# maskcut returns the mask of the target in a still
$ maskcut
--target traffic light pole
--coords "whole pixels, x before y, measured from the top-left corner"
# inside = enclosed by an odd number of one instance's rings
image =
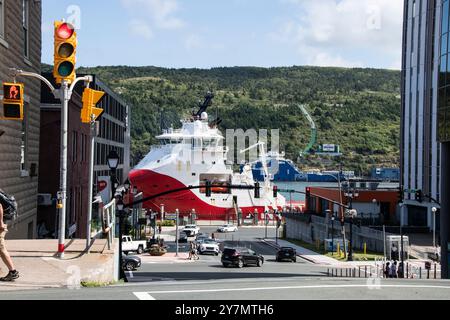
[[[61,100],[61,142],[60,165],[60,190],[58,193],[58,202],[63,206],[59,208],[58,243],[58,256],[64,259],[66,220],[66,202],[67,198],[66,194],[67,182],[67,151],[68,117],[68,104],[71,98],[73,90],[79,81],[85,81],[86,88],[93,80],[93,76],[87,76],[76,78],[69,88],[69,83],[62,79],[61,88],[56,90],[53,85],[46,78],[41,75],[36,73],[26,72],[22,70],[14,68],[10,68],[11,75],[14,79],[19,76],[36,78],[42,81],[48,86],[55,98]]]
[[[92,121],[90,125],[90,131],[91,135],[90,142],[90,150],[89,173],[89,198],[91,202],[93,198],[93,177],[94,157],[95,145],[94,141],[96,133],[95,126],[95,121]],[[92,203],[89,203],[88,208],[87,226],[86,233],[86,251],[89,253],[90,242],[91,238],[91,232],[92,210]]]

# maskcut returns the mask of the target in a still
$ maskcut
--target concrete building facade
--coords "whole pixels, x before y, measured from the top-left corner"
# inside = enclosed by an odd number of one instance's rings
[[[36,236],[36,226],[39,156],[40,91],[41,85],[38,79],[18,77],[17,82],[24,83],[24,121],[0,120],[0,131],[5,132],[0,138],[0,187],[10,194],[14,195],[18,202],[19,217],[15,224],[9,228],[8,239],[30,239]],[[9,68],[17,68],[31,72],[40,73],[41,67],[41,2],[29,0],[0,0],[0,81],[7,82],[14,80],[11,76]],[[0,86],[0,100],[3,100],[3,88]],[[3,116],[3,107],[0,115]]]

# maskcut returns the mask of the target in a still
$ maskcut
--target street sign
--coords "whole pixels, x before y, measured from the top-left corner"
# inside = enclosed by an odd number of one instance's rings
[[[175,220],[177,219],[177,215],[172,213],[165,213],[165,219],[168,220]]]

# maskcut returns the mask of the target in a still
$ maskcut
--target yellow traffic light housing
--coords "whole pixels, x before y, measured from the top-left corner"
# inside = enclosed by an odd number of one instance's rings
[[[53,75],[57,83],[61,84],[62,80],[66,80],[70,84],[75,80],[76,76],[75,71],[77,39],[77,35],[73,26],[67,22],[57,21],[54,24],[54,66]]]
[[[3,83],[3,115],[2,119],[11,120],[23,120],[23,109],[24,103],[23,96],[24,88],[23,84],[13,83]]]
[[[91,121],[95,121],[103,112],[103,108],[97,108],[96,106],[103,97],[105,93],[101,91],[94,90],[86,87],[83,93],[82,98],[83,107],[81,113],[81,121],[84,123],[91,123]]]

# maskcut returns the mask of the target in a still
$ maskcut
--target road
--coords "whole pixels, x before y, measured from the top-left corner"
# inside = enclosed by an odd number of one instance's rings
[[[258,239],[263,229],[242,229],[234,234],[220,234],[216,235],[227,246],[237,245],[249,247],[266,257],[263,267],[223,268],[218,257],[213,255],[203,256],[197,261],[158,262],[154,263],[146,262],[145,256],[142,256],[143,264],[139,270],[128,274],[129,282],[102,288],[58,289],[45,289],[37,290],[0,292],[0,299],[87,300],[137,300],[239,300],[243,299],[258,300],[335,299],[404,299],[450,299],[450,282],[445,280],[373,279],[327,278],[326,267],[314,265],[299,258],[296,263],[290,262],[277,263],[274,259],[276,250]],[[214,228],[202,227],[202,232],[212,232]],[[175,249],[171,243],[171,250]],[[187,250],[186,246],[180,250]]]

